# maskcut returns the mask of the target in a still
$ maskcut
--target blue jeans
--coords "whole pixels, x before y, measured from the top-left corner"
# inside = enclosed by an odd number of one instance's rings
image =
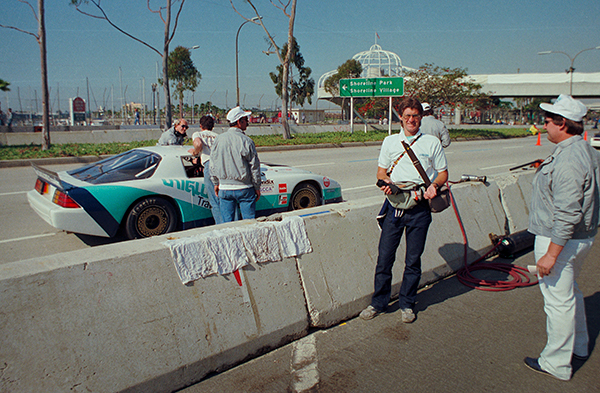
[[[220,209],[223,220],[223,222],[231,222],[236,220],[236,211],[239,206],[242,219],[255,219],[256,197],[256,192],[254,187],[247,188],[238,190],[219,190]]]
[[[205,188],[211,207],[212,214],[215,221],[215,224],[219,224],[223,223],[223,220],[220,209],[220,203],[219,199],[216,194],[214,189],[214,185],[210,179],[210,161],[206,161],[204,168],[204,184]]]
[[[374,308],[381,311],[386,309],[390,300],[392,279],[392,268],[396,258],[396,254],[403,232],[406,231],[406,243],[405,266],[399,297],[399,309],[414,308],[418,287],[421,275],[421,256],[424,250],[428,228],[432,219],[428,204],[424,202],[409,210],[405,210],[400,218],[395,216],[396,209],[390,206],[387,199],[380,215],[385,214],[380,222],[381,232],[378,251],[379,251],[374,280],[374,292],[371,303]]]

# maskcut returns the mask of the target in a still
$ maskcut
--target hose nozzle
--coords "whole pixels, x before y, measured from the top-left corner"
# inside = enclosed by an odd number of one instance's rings
[[[473,181],[478,182],[486,183],[487,178],[485,177],[487,176],[479,176],[467,175],[463,174],[460,181],[463,182]]]

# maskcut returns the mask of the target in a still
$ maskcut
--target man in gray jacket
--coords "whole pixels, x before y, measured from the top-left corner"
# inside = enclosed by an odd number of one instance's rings
[[[441,143],[443,148],[447,148],[450,145],[451,141],[448,130],[444,123],[436,119],[433,115],[433,110],[429,103],[422,103],[423,112],[423,116],[421,122],[420,131],[425,134],[433,135],[439,139]]]
[[[548,140],[556,145],[553,152],[538,168],[534,178],[528,231],[536,235],[534,249],[540,289],[544,299],[544,310],[547,315],[547,344],[538,358],[524,358],[526,366],[535,371],[563,380],[570,380],[572,371],[572,360],[586,360],[589,354],[589,344],[583,296],[576,283],[576,279],[586,256],[590,250],[598,230],[600,203],[600,155],[581,136],[584,129],[582,120],[588,110],[584,104],[567,95],[560,95],[554,104],[539,104],[544,112]]]
[[[211,180],[215,185],[215,191],[219,198],[221,214],[224,222],[234,221],[236,209],[239,208],[243,220],[255,218],[256,202],[260,196],[261,176],[260,163],[253,140],[245,134],[249,122],[248,117],[252,112],[242,110],[239,106],[230,110],[227,116],[230,126],[229,130],[216,138],[212,147],[210,163]]]

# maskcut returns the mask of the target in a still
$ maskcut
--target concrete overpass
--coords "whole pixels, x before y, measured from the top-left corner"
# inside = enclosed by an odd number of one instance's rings
[[[489,74],[469,75],[470,78],[477,83],[482,85],[482,92],[491,93],[492,96],[505,98],[520,97],[555,97],[561,94],[568,94],[570,90],[570,75],[566,73],[518,73],[516,74]],[[600,72],[594,73],[573,73],[573,80],[572,84],[573,96],[577,98],[581,98],[600,99]],[[338,102],[326,91],[322,85],[326,78],[322,77],[319,81],[318,90],[318,98]]]
[[[520,73],[516,74],[508,74],[470,75],[470,78],[477,83],[482,85],[482,92],[491,92],[492,96],[497,97],[554,97],[563,94],[569,94],[570,88],[570,75],[566,73]],[[592,73],[578,73],[572,73],[573,80],[572,85],[573,96],[577,98],[600,98],[600,72]]]

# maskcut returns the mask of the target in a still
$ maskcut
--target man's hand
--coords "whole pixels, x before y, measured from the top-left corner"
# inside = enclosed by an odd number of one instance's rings
[[[538,273],[539,276],[542,277],[546,276],[550,274],[552,269],[556,262],[556,258],[553,257],[546,253],[538,260],[536,264]]]
[[[219,190],[219,186],[217,185],[214,186],[215,193],[218,197]]]
[[[391,179],[387,178],[385,179],[378,179],[377,184],[384,193],[384,194],[388,195],[392,194],[392,189],[390,188],[390,184],[392,184]]]
[[[437,189],[436,183],[431,183],[430,185],[424,193],[423,195],[425,199],[430,199],[434,198],[437,194],[438,187]]]
[[[256,198],[258,201],[259,197],[260,199],[261,193],[260,189],[255,189],[256,194]]]
[[[550,242],[547,252],[535,263],[538,269],[538,276],[543,277],[549,275],[556,262],[559,255],[562,251],[564,247],[554,243]]]

